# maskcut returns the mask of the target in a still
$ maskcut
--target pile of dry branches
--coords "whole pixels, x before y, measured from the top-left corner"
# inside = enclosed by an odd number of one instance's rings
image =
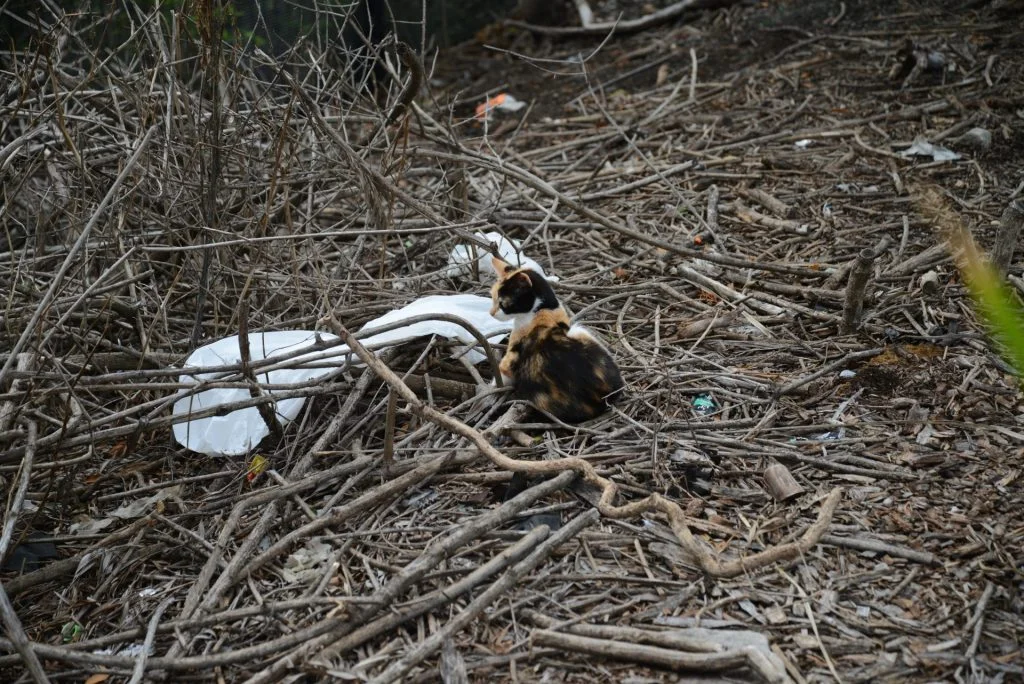
[[[107,15],[65,14],[43,4],[38,38],[0,58],[6,89],[0,95],[0,279],[6,292],[0,352],[0,480],[8,493],[2,538],[0,672],[47,682],[111,676],[276,681],[304,673],[377,682],[539,678],[551,667],[571,678],[648,681],[673,670],[732,673],[743,681],[866,680],[1019,675],[1021,498],[1012,487],[1021,471],[1018,386],[978,325],[946,249],[906,189],[918,181],[942,186],[984,244],[1024,182],[1003,171],[1024,153],[1024,129],[1003,91],[1021,87],[1022,55],[967,40],[965,28],[936,26],[912,48],[864,28],[869,9],[827,17],[836,32],[801,36],[794,17],[735,7],[603,45],[540,42],[518,33],[490,69],[474,73],[472,48],[425,74],[421,58],[400,46],[387,59],[393,80],[374,105],[351,55],[331,43],[345,15],[325,13],[316,31],[279,58],[225,34],[214,2],[175,16],[133,6]],[[484,283],[446,276],[447,254],[477,231],[496,229],[522,241],[525,252],[562,278],[557,289],[577,318],[608,337],[628,381],[627,398],[604,417],[579,427],[532,421],[488,387],[488,371],[453,359],[445,339],[420,340],[371,355],[347,331],[427,293],[487,292]],[[275,389],[311,399],[303,413],[245,459],[205,458],[179,448],[169,434],[183,361],[198,345],[247,330],[316,329],[340,333],[367,368],[340,368],[318,384]],[[473,109],[501,80],[540,94],[525,111],[482,124]],[[746,64],[722,44],[739,26],[776,49]],[[957,161],[924,161],[900,152],[919,136],[962,153]],[[947,72],[898,69],[914,50],[949,54]],[[105,21],[129,27],[117,46],[100,49],[89,38]],[[514,56],[527,49],[552,51],[561,80]],[[990,153],[957,141],[976,126],[1004,141]],[[226,367],[220,386],[252,388],[252,368]],[[1013,29],[981,17],[974,27],[1012,45]],[[271,405],[256,387],[249,405]]]

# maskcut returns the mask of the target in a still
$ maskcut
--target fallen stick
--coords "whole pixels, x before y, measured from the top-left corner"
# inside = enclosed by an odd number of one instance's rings
[[[855,331],[859,325],[862,313],[866,289],[870,276],[875,257],[873,250],[864,249],[857,256],[849,275],[845,296],[843,318],[843,330],[848,333]]]
[[[567,487],[576,476],[567,472],[526,490],[497,508],[457,527],[446,535],[431,542],[419,556],[408,564],[386,584],[358,606],[351,606],[347,617],[327,620],[306,629],[302,639],[290,639],[290,634],[277,640],[295,648],[282,656],[271,666],[250,677],[245,684],[253,684],[277,681],[290,670],[315,658],[331,658],[347,636],[378,613],[386,609],[429,571],[459,548],[510,520],[544,496]]]
[[[279,615],[289,610],[302,609],[326,605],[332,608],[337,605],[335,599],[320,597],[305,598],[266,603],[233,610],[227,610],[192,620],[181,621],[171,620],[161,622],[156,629],[156,634],[165,634],[179,630],[183,633],[193,633],[205,627],[248,619],[254,617]],[[147,636],[149,626],[143,625],[67,645],[70,651],[92,651],[121,642],[143,638]],[[0,656],[0,669],[17,663],[20,656]]]
[[[691,635],[695,630],[674,629],[670,630],[655,630],[615,625],[598,625],[583,623],[561,626],[554,620],[531,609],[523,609],[523,616],[545,630],[556,633],[566,632],[583,637],[608,640],[624,644],[643,644],[670,650],[678,654],[707,655],[718,656],[718,659],[703,663],[699,669],[710,671],[720,671],[745,666],[760,674],[763,679],[770,682],[788,682],[786,674],[773,664],[764,652],[753,646],[730,646],[710,638]],[[725,631],[721,636],[725,638],[731,635]]]
[[[812,466],[826,471],[871,477],[879,479],[905,481],[917,481],[921,479],[918,474],[895,470],[871,469],[804,455],[796,453],[779,452],[772,453],[777,460]]]
[[[393,498],[408,489],[428,480],[448,464],[452,454],[448,453],[425,462],[414,469],[367,492],[331,513],[308,522],[284,535],[264,551],[250,560],[244,567],[245,574],[250,574],[274,559],[282,555],[300,540],[313,535],[329,527],[336,526]]]
[[[441,648],[445,640],[449,639],[478,616],[490,605],[516,584],[522,577],[536,568],[550,556],[559,545],[570,539],[585,527],[596,522],[597,513],[592,509],[572,520],[568,525],[561,528],[547,540],[538,546],[528,557],[511,568],[440,629],[423,641],[379,675],[370,680],[370,684],[390,684],[401,679],[410,669]],[[547,529],[546,525],[536,529]]]
[[[928,268],[948,258],[949,244],[943,239],[941,242],[926,249],[922,252],[901,262],[895,264],[882,275],[886,277],[909,275]]]
[[[44,670],[37,654],[33,649],[31,644],[2,584],[0,584],[0,618],[15,650],[20,654],[24,664],[34,680],[37,684],[49,684],[49,679]]]
[[[532,641],[536,644],[602,657],[608,657],[680,671],[703,671],[716,672],[743,666],[748,664],[748,655],[741,651],[728,651],[724,653],[687,653],[660,647],[629,643],[562,633],[542,629],[532,632]],[[784,682],[789,678],[775,678],[767,680],[774,682]]]
[[[30,642],[7,594],[2,583],[0,583],[0,619],[16,650],[21,656],[24,665],[37,684],[48,684],[49,680],[36,653],[31,649]],[[23,459],[21,476],[5,518],[2,534],[0,534],[0,561],[4,558],[13,536],[15,525],[20,513],[29,484],[34,456],[37,431],[36,422],[29,422],[27,439],[28,447]]]
[[[784,308],[759,300],[756,295],[745,295],[687,266],[677,265],[677,272],[682,278],[701,288],[708,289],[724,299],[735,302],[741,302],[753,309],[767,315],[779,315],[785,313]]]
[[[973,659],[977,652],[981,637],[984,623],[984,615],[989,602],[994,592],[995,585],[991,582],[988,582],[972,616],[965,627],[965,631],[973,628],[972,639],[965,654],[966,659]]]
[[[142,529],[149,526],[153,522],[153,518],[148,515],[134,521],[126,527],[111,534],[75,555],[49,563],[37,570],[18,576],[3,584],[5,590],[9,596],[15,596],[34,586],[69,575],[73,575],[86,557],[93,555],[99,550],[133,537]]]
[[[161,670],[184,672],[192,670],[206,670],[268,657],[294,647],[296,651],[283,657],[273,666],[258,673],[249,682],[275,680],[297,662],[306,662],[304,655],[314,648],[334,641],[352,625],[354,614],[372,614],[387,607],[394,599],[456,549],[515,517],[538,499],[568,485],[574,477],[570,472],[525,491],[513,499],[430,544],[426,551],[371,597],[364,607],[352,607],[350,615],[332,616],[274,639],[241,648],[198,656],[160,657],[150,658],[148,665],[150,672]],[[98,666],[132,671],[138,661],[135,657],[107,655],[78,651],[65,647],[33,642],[30,647],[38,655],[48,659],[92,667]],[[14,648],[10,640],[0,638],[0,650]],[[151,520],[147,517],[139,520],[139,528]]]
[[[874,348],[867,350],[850,353],[841,358],[822,367],[818,370],[790,382],[783,386],[777,391],[776,396],[782,396],[788,394],[821,377],[843,369],[853,362],[877,356],[883,352],[885,348]]]
[[[243,298],[239,303],[238,316],[238,332],[239,362],[241,366],[241,374],[249,387],[250,398],[258,399],[266,396],[260,387],[256,375],[251,367],[251,357],[249,341],[248,321],[249,313],[249,302],[247,298]],[[277,417],[276,410],[270,406],[272,400],[256,404],[256,408],[268,430],[275,440],[280,440],[283,436],[283,428]]]
[[[810,232],[809,226],[796,220],[780,218],[766,215],[738,201],[723,205],[722,209],[733,211],[739,219],[749,223],[757,223],[768,228],[782,230],[800,236],[807,236]]]
[[[927,565],[941,565],[935,555],[929,552],[916,551],[905,547],[890,544],[876,540],[847,537],[840,537],[833,535],[824,535],[821,539],[822,544],[853,549],[887,554],[891,556],[902,558]]]
[[[739,195],[755,201],[778,216],[784,218],[792,218],[796,213],[794,208],[788,205],[772,195],[762,190],[754,188],[746,189],[741,188],[736,191]]]
[[[531,24],[517,20],[506,20],[504,24],[521,28],[540,35],[563,36],[601,36],[613,32],[619,35],[639,32],[672,20],[689,10],[693,10],[709,7],[716,7],[731,4],[730,0],[683,0],[636,19],[621,21],[593,23],[578,27],[562,27]]]
[[[374,638],[452,602],[457,598],[510,565],[521,560],[549,535],[550,531],[545,525],[532,530],[515,544],[499,554],[457,582],[439,589],[424,597],[409,608],[398,612],[393,612],[364,625],[331,646],[332,653],[344,654]]]
[[[43,315],[50,311],[50,305],[55,298],[59,286],[70,269],[78,254],[86,244],[90,235],[123,183],[131,173],[156,131],[156,126],[150,127],[94,212],[76,241],[71,247],[37,307],[14,345],[10,350],[6,361],[0,369],[0,388],[2,388],[13,363],[35,332]]]

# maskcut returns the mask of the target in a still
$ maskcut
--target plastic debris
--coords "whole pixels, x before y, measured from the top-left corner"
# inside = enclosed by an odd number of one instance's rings
[[[247,453],[269,434],[269,429],[255,407],[246,407],[224,415],[209,416],[175,424],[172,429],[176,441],[190,450],[212,456],[240,455]],[[490,315],[491,299],[480,296],[461,294],[426,296],[369,322],[360,329],[360,333],[425,314],[450,314],[466,320],[491,342],[496,343],[511,330],[512,321],[499,321]],[[286,362],[288,367],[256,373],[257,382],[284,386],[307,382],[322,377],[343,367],[350,352],[347,346],[340,344],[327,349],[300,354]],[[312,331],[293,330],[249,333],[251,363],[295,354],[315,345],[317,341],[338,342],[337,336]],[[448,321],[428,320],[402,326],[393,330],[361,337],[360,341],[370,348],[379,348],[433,335],[455,340],[469,346],[477,345],[476,338],[461,325]],[[172,409],[173,416],[181,416],[249,399],[251,395],[246,387],[208,389],[189,396],[184,389]],[[205,368],[236,364],[240,359],[237,336],[231,336],[196,349],[185,362],[185,368]],[[275,406],[278,421],[285,423],[295,420],[306,400],[305,396],[279,400]],[[195,384],[217,379],[220,373],[184,373],[178,378],[182,384]],[[486,358],[483,352],[471,348],[464,356],[472,363],[479,363]],[[284,390],[266,390],[271,396]],[[354,357],[351,365],[362,365]]]
[[[268,459],[261,454],[255,454],[250,462],[246,477],[247,482],[251,482],[257,478],[261,474],[265,471],[269,463]]]
[[[456,278],[472,276],[474,259],[477,264],[477,271],[481,282],[490,282],[496,276],[491,261],[491,254],[485,249],[479,246],[462,244],[455,247],[450,254],[446,274],[449,278]],[[482,240],[496,245],[501,256],[506,262],[536,271],[551,282],[558,282],[559,277],[546,274],[539,263],[521,254],[519,242],[508,238],[496,232],[474,234]]]
[[[13,547],[7,555],[0,569],[7,571],[12,571],[20,573],[33,571],[39,569],[46,561],[60,558],[56,546],[50,541],[34,541],[46,537],[38,532],[34,532],[29,535],[28,540]]]
[[[839,183],[834,187],[841,192],[846,193],[854,193],[873,194],[879,192],[879,187],[876,185],[861,186],[855,183]]]
[[[520,531],[529,531],[544,524],[552,531],[559,529],[562,525],[562,519],[560,513],[539,513],[517,521],[513,528]]]
[[[844,370],[839,373],[839,377],[842,379],[851,379],[857,376],[856,371],[848,370]]]
[[[288,584],[303,583],[322,577],[324,570],[323,565],[332,557],[333,546],[319,540],[311,542],[305,547],[299,549],[287,557],[282,569],[282,577]]]
[[[81,638],[83,633],[83,629],[81,625],[74,621],[63,624],[61,631],[61,635],[63,643],[73,643],[79,641]]]
[[[802,139],[795,142],[794,147],[801,149],[806,149],[815,142],[811,139]]]
[[[408,320],[423,315],[449,314],[463,319],[493,344],[511,332],[512,321],[499,321],[490,315],[491,298],[474,295],[427,295],[368,322],[358,332],[361,343],[369,349],[376,349],[434,335],[460,342],[452,353],[477,365],[486,359],[475,337],[461,324],[440,320],[428,320],[402,325],[392,330],[373,334],[374,329]],[[349,363],[354,366],[363,365],[335,335],[305,330],[287,330],[249,333],[250,364],[280,358],[283,366],[256,373],[257,382],[285,387],[313,381],[335,372]],[[190,450],[212,456],[228,456],[248,453],[269,434],[269,429],[256,407],[250,406],[226,414],[197,418],[173,425],[174,440]],[[199,369],[238,364],[240,360],[238,336],[231,336],[196,349],[183,365],[195,373],[182,373],[179,383],[192,385],[223,378],[225,374],[193,371]],[[248,387],[210,388],[189,395],[189,390],[181,390],[172,410],[173,415],[181,416],[251,399]],[[447,274],[454,277],[472,273],[472,262],[476,259],[479,270],[488,280],[494,276],[490,253],[467,245],[459,245],[451,252]],[[539,264],[521,253],[519,243],[496,232],[477,234],[480,239],[497,244],[499,255],[510,263],[534,269],[550,281],[558,281],[557,277],[547,275]],[[284,425],[296,418],[307,400],[304,396],[278,400],[274,406],[277,420]],[[253,459],[246,478],[252,481],[266,464]],[[266,390],[272,396],[285,390]]]
[[[910,147],[900,152],[901,156],[907,157],[914,156],[930,156],[935,162],[960,160],[961,156],[955,152],[939,145],[935,145],[922,138],[916,138]]]
[[[180,498],[182,488],[181,484],[161,489],[151,496],[135,500],[116,509],[109,514],[112,517],[120,519],[133,519],[141,517],[149,512],[152,507],[159,504],[165,500],[171,498]]]
[[[402,502],[402,507],[413,510],[421,510],[435,503],[439,497],[438,492],[433,488],[425,488],[427,489],[418,490]]]
[[[678,449],[670,453],[669,460],[675,463],[679,463],[692,466],[712,466],[714,465],[710,458],[704,453],[686,449]]]
[[[123,648],[117,649],[110,647],[92,651],[97,655],[113,655],[125,657],[137,658],[142,654],[145,649],[145,645],[141,643],[135,643]],[[147,655],[152,655],[155,651],[155,647],[151,646],[147,651]]]
[[[706,416],[713,412],[716,407],[714,402],[710,395],[704,394],[703,395],[699,395],[692,400],[692,407],[695,414],[702,417]]]
[[[491,112],[495,111],[510,112],[515,112],[525,107],[527,103],[518,100],[509,94],[505,93],[501,93],[488,99],[476,108],[476,119],[486,121],[491,119]]]
[[[134,519],[144,516],[154,509],[161,511],[163,503],[166,499],[179,499],[182,491],[181,485],[176,485],[159,490],[151,496],[137,499],[125,504],[110,512],[104,518],[92,518],[88,516],[81,516],[77,521],[69,526],[70,533],[81,535],[95,534],[112,525],[117,519],[126,520]]]

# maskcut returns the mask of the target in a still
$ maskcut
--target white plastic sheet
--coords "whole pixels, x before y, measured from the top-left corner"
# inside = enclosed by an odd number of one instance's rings
[[[914,141],[912,145],[900,153],[903,157],[916,156],[930,156],[935,162],[960,160],[961,156],[945,147],[931,143],[923,138],[917,137]]]
[[[247,407],[222,415],[203,417],[173,425],[173,434],[178,443],[193,451],[213,456],[246,454],[270,433],[256,407]],[[461,317],[492,342],[497,342],[511,330],[511,322],[500,321],[490,316],[491,299],[474,295],[426,296],[367,323],[360,332],[427,314],[449,314]],[[289,360],[286,367],[255,374],[260,384],[284,385],[308,382],[324,376],[344,365],[349,349],[345,344],[327,350],[313,351]],[[428,320],[406,325],[393,330],[365,337],[357,334],[362,344],[376,348],[419,337],[437,335],[469,345],[477,345],[476,338],[461,325],[448,321]],[[250,363],[293,354],[313,345],[317,339],[315,331],[292,330],[249,333]],[[178,416],[250,399],[248,388],[209,388],[190,396],[183,396],[175,402],[172,413]],[[238,336],[231,336],[196,349],[184,363],[188,368],[207,368],[235,364],[240,361]],[[304,397],[277,400],[275,408],[279,421],[283,424],[295,419],[306,401]],[[215,380],[217,373],[182,374],[179,382],[191,384]],[[486,358],[482,351],[471,349],[465,356],[475,364]],[[335,335],[320,333],[320,339],[328,342],[339,340]],[[315,358],[317,367],[300,367]],[[283,390],[267,390],[272,396]]]

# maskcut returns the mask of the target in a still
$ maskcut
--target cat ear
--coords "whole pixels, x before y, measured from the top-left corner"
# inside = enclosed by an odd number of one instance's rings
[[[504,274],[511,266],[502,260],[496,257],[492,256],[492,266],[494,270],[499,276]]]

